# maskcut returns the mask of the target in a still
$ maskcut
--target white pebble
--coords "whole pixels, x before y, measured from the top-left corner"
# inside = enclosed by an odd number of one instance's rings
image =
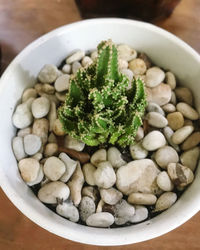
[[[23,138],[18,136],[19,137],[14,137],[12,142],[12,146],[14,153],[15,156],[18,161],[19,161],[27,156],[26,155],[26,154],[24,150]]]
[[[176,107],[179,112],[181,112],[184,117],[191,120],[197,120],[199,117],[199,115],[197,111],[189,105],[187,103],[181,102],[179,103],[178,103]]]
[[[75,170],[72,176],[68,182],[68,185],[70,189],[70,197],[76,207],[77,206],[80,204],[81,198],[81,192],[84,182],[84,176],[79,162],[77,162],[77,165]]]
[[[170,72],[166,72],[165,76],[165,80],[166,82],[171,88],[173,91],[176,87],[176,79],[173,73],[169,71]]]
[[[141,127],[139,127],[135,137],[135,139],[137,142],[141,140],[142,138],[143,140],[144,134],[144,129]]]
[[[135,160],[130,162],[126,165],[119,168],[116,173],[117,177],[116,185],[119,191],[121,191],[123,194],[128,195],[134,192],[137,193],[148,193],[155,194],[159,191],[157,186],[155,182],[158,175],[160,171],[159,170],[153,161],[149,159],[143,159],[139,160]]]
[[[49,204],[55,204],[59,201],[65,201],[69,197],[70,191],[67,185],[62,182],[58,181],[54,181],[56,182],[52,182],[48,183],[41,187],[38,193],[38,198],[43,202]]]
[[[110,163],[111,162],[105,161],[107,162],[102,162],[97,165],[97,169],[96,170],[94,173],[94,179],[95,183],[98,187],[105,188],[109,188],[113,186],[115,184],[116,180],[116,176],[112,166]]]
[[[151,205],[155,204],[157,199],[155,195],[151,194],[139,193],[131,193],[128,197],[128,202],[132,204],[143,205]]]
[[[165,116],[165,114],[163,110],[158,104],[151,102],[149,102],[147,107],[147,111],[150,112],[155,112],[159,113],[164,116]]]
[[[129,61],[130,61],[136,58],[137,57],[137,53],[136,50],[135,50],[129,46],[125,44],[121,44],[117,46],[118,53],[118,57],[124,60]]]
[[[35,89],[33,88],[27,88],[29,89],[25,89],[22,95],[22,103],[27,101],[28,99],[32,97],[32,98],[36,98],[37,97],[37,93]]]
[[[122,199],[123,195],[121,192],[114,188],[110,188],[108,189],[100,189],[100,195],[102,200],[107,204],[114,205],[120,201]]]
[[[64,74],[62,75],[56,79],[55,83],[54,87],[55,86],[56,91],[60,92],[65,91],[69,89],[69,85],[70,75],[66,74]]]
[[[132,70],[135,75],[143,75],[146,71],[146,66],[145,62],[141,59],[139,58],[138,58],[131,60],[129,63],[129,69]]]
[[[153,102],[161,106],[165,105],[166,104],[170,101],[172,94],[173,91],[171,89],[169,85],[162,83],[160,83],[160,84],[153,88],[146,87],[147,101],[149,102]]]
[[[173,103],[171,104],[176,105],[177,101],[175,92],[173,91],[171,91],[171,96],[170,103]]]
[[[63,74],[62,70],[59,70],[58,68],[57,77],[60,77],[62,74],[63,76]]]
[[[174,186],[169,176],[166,171],[162,171],[157,177],[157,183],[160,188],[164,191],[172,191],[174,187]]]
[[[179,157],[175,149],[174,149],[170,146],[164,146],[162,147],[156,151],[155,156],[156,163],[161,167],[161,168],[166,169],[169,163],[174,162],[172,163],[177,163],[179,161]]]
[[[41,70],[38,75],[39,80],[43,83],[51,83],[55,81],[57,77],[58,71],[57,67],[55,65],[51,64],[46,64]]]
[[[50,94],[54,94],[55,93],[55,89],[54,86],[51,85],[46,83],[42,83],[42,84],[39,83],[35,85],[35,89],[40,96],[42,93]]]
[[[61,161],[65,164],[65,172],[60,179],[61,181],[66,183],[68,181],[75,171],[78,163],[77,161],[71,159],[67,154],[62,152],[62,153],[59,154],[59,157]]]
[[[93,63],[93,61],[89,56],[85,56],[82,60],[81,62],[83,67],[86,67]]]
[[[63,73],[68,74],[72,73],[71,72],[71,65],[69,64],[65,64],[62,69]]]
[[[84,164],[82,168],[85,179],[85,180],[87,183],[88,184],[92,186],[96,185],[95,184],[94,177],[94,172],[96,171],[96,167],[92,164],[91,163],[88,163]]]
[[[18,164],[19,169],[22,177],[25,182],[30,182],[35,181],[38,175],[39,169],[40,169],[40,165],[38,161],[34,159],[30,158],[25,158],[21,160],[20,160]]]
[[[97,150],[91,157],[90,160],[93,165],[97,166],[99,163],[107,160],[107,153],[105,149],[101,149]]]
[[[89,226],[97,227],[101,227],[103,228],[111,226],[114,222],[114,219],[113,215],[107,212],[102,212],[98,213],[95,213],[91,215],[87,218],[86,223]]]
[[[67,135],[65,136],[64,145],[65,147],[71,149],[78,151],[82,151],[84,149],[85,145],[86,144],[78,140],[73,138],[69,135]]]
[[[153,131],[149,133],[144,137],[142,144],[142,145],[145,149],[149,151],[153,151],[165,145],[166,143],[166,142],[165,138],[161,132],[157,131]]]
[[[79,212],[77,208],[71,203],[67,202],[63,202],[62,204],[58,204],[56,208],[56,212],[60,215],[68,219],[73,222],[78,222],[79,218]]]
[[[95,213],[96,208],[94,200],[91,198],[90,197],[84,196],[81,201],[79,205],[80,217],[82,221],[86,222],[87,218],[91,215]]]
[[[151,67],[153,68],[149,68],[146,73],[146,76],[145,80],[146,86],[151,88],[155,87],[160,84],[164,80],[165,76],[165,75],[164,71],[157,67]]]
[[[26,102],[21,104],[20,104],[17,106],[12,118],[12,119],[14,126],[20,129],[22,129],[27,127],[32,124],[33,118],[33,117],[28,104]]]
[[[92,52],[90,56],[93,61],[95,61],[97,59],[98,55],[97,51],[96,50]]]
[[[27,185],[30,186],[31,186],[41,183],[44,177],[43,168],[42,164],[40,164],[40,168],[39,169],[38,174],[35,180],[31,182],[27,182]]]
[[[129,203],[125,202],[127,201],[123,199],[118,203],[116,204],[114,208],[115,216],[115,224],[120,225],[122,225],[129,221],[133,216],[135,214],[135,210],[134,206],[129,204]]]
[[[122,155],[120,151],[115,147],[111,147],[108,149],[107,156],[108,160],[114,168],[118,168],[124,165],[126,165],[127,161],[126,163],[122,158]]]
[[[24,148],[25,152],[29,155],[33,155],[37,153],[40,149],[42,145],[42,142],[40,137],[36,135],[32,134],[31,134],[24,136]]]
[[[167,103],[169,104],[166,104],[163,106],[162,107],[163,110],[168,113],[171,113],[176,111],[176,107],[171,103]]]
[[[176,201],[177,200],[177,196],[176,193],[170,192],[166,192],[162,194],[158,199],[156,203],[155,210],[156,211],[162,211],[167,209],[173,205]]]
[[[31,108],[32,104],[35,99],[36,98],[31,97],[25,102],[30,110],[31,110]]]
[[[180,149],[178,145],[174,143],[173,144],[172,138],[172,134],[173,136],[174,132],[171,128],[167,126],[167,128],[166,126],[163,130],[163,132],[169,144],[178,152],[180,151]]]
[[[139,142],[135,144],[130,145],[129,150],[130,148],[130,153],[133,159],[136,160],[143,159],[147,157],[148,153],[148,151],[147,150],[143,148],[142,143],[142,141]]]
[[[77,71],[81,68],[81,64],[79,62],[75,61],[72,65],[72,73],[75,74],[76,74]]]
[[[59,105],[59,101],[56,96],[55,94],[51,94],[41,93],[40,95],[41,97],[45,97],[51,102],[55,102],[56,105]]]
[[[80,61],[85,55],[85,52],[81,50],[79,50],[77,51],[66,59],[66,63],[69,64],[71,64],[76,61]]]
[[[27,135],[32,133],[32,128],[30,127],[26,127],[28,128],[21,129],[18,131],[17,136],[22,137],[26,136]]]
[[[64,173],[65,171],[65,165],[61,160],[54,156],[52,156],[47,159],[44,165],[44,173],[47,177],[49,179],[52,181],[56,181],[59,180]]]
[[[146,116],[147,121],[148,119],[148,124],[154,127],[159,128],[163,128],[167,126],[168,122],[168,121],[164,116],[157,112],[149,112]]]
[[[91,198],[95,201],[95,203],[98,201],[99,197],[99,192],[97,188],[98,187],[90,186],[85,186],[84,188],[83,186],[82,192],[82,196],[87,196]]]
[[[30,158],[37,159],[35,160],[40,161],[43,157],[42,153],[39,152],[35,154]]]
[[[135,208],[135,213],[131,218],[129,221],[132,223],[137,223],[145,220],[146,218],[147,220],[148,214],[148,209],[144,206],[140,205],[136,205]]]
[[[193,126],[187,125],[189,126],[185,126],[177,130],[176,131],[172,136],[172,139],[173,143],[178,144],[180,144],[193,132],[194,128]]]
[[[120,71],[123,69],[127,69],[128,67],[128,62],[125,60],[119,58],[118,62],[118,66]]]
[[[45,117],[48,113],[50,109],[50,101],[45,97],[40,97],[38,98],[33,101],[31,109],[32,109],[32,113],[35,118],[40,118]]]

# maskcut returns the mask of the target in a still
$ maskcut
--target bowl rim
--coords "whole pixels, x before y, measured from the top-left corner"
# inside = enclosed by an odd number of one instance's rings
[[[81,243],[106,246],[111,245],[123,245],[136,243],[152,239],[162,235],[176,228],[184,223],[188,220],[200,210],[200,201],[196,202],[193,210],[189,214],[185,214],[185,217],[173,224],[174,225],[170,224],[168,228],[161,228],[154,234],[145,235],[137,240],[133,241],[130,236],[124,237],[123,240],[119,237],[112,240],[108,240],[109,232],[107,238],[102,238],[103,233],[102,229],[99,229],[100,234],[99,237],[85,237],[89,235],[83,232],[77,236],[77,233],[68,231],[69,234],[67,236],[60,231],[56,230],[53,223],[48,223],[47,219],[40,215],[40,213],[36,211],[28,204],[23,202],[23,200],[13,188],[7,179],[6,175],[0,167],[0,185],[2,189],[6,195],[15,206],[27,217],[35,223],[46,230],[64,238],[77,242]],[[4,79],[7,75],[17,63],[33,49],[39,46],[56,35],[60,35],[66,31],[74,28],[78,26],[84,26],[93,23],[93,25],[101,23],[104,24],[108,23],[123,24],[131,25],[144,28],[155,32],[160,34],[165,37],[166,37],[186,50],[190,54],[200,63],[200,56],[195,50],[182,40],[169,32],[152,24],[144,22],[127,19],[119,18],[95,18],[91,19],[83,20],[69,24],[64,25],[53,30],[43,35],[32,42],[23,49],[12,61],[5,70],[2,75],[0,79],[0,95],[2,94],[4,87],[5,83]],[[113,230],[119,233],[117,229],[103,229],[104,231]],[[46,222],[42,224],[41,221]],[[81,228],[81,225],[78,226]],[[142,225],[143,223],[139,224]]]

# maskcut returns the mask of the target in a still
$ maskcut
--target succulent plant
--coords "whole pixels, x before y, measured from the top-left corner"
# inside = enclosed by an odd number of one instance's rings
[[[119,72],[118,65],[118,54],[117,49],[111,40],[103,41],[98,45],[98,57],[94,63],[85,68],[80,68],[75,75],[71,76],[69,92],[66,95],[65,103],[58,109],[58,115],[65,131],[74,138],[75,138],[84,142],[90,146],[95,146],[106,143],[117,144],[123,147],[134,142],[134,139],[139,126],[142,124],[142,117],[144,113],[146,105],[146,96],[144,90],[144,85],[141,79],[133,80],[131,89],[127,89],[129,81],[125,75]]]

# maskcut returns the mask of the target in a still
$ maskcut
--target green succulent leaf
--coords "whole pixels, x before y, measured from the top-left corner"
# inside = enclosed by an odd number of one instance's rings
[[[126,76],[119,72],[118,65],[118,55],[117,48],[111,40],[103,41],[98,45],[98,58],[92,64],[85,68],[80,68],[75,75],[70,78],[70,86],[68,94],[67,92],[65,103],[59,108],[58,115],[65,131],[71,136],[84,142],[90,146],[95,146],[106,143],[117,144],[122,147],[129,145],[134,142],[137,130],[142,123],[142,119],[147,103],[144,88],[144,84],[141,79],[133,80],[131,89],[127,90],[129,81]]]

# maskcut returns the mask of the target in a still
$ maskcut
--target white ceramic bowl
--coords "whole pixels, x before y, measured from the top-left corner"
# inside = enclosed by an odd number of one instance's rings
[[[175,36],[153,25],[141,22],[121,19],[92,19],[64,26],[53,31],[43,36],[32,43],[28,46],[16,57],[3,74],[0,81],[0,114],[1,118],[0,127],[0,160],[1,164],[0,169],[0,183],[2,188],[8,197],[20,211],[35,223],[49,231],[64,238],[83,243],[98,245],[121,245],[134,243],[154,238],[170,231],[184,223],[200,210],[200,184],[199,180],[200,174],[199,167],[197,170],[195,179],[191,186],[187,189],[175,205],[155,218],[137,225],[122,228],[108,229],[93,228],[73,223],[55,214],[37,199],[33,193],[22,180],[19,174],[16,161],[12,151],[11,144],[12,137],[15,136],[16,129],[12,125],[11,118],[16,105],[20,98],[24,89],[33,86],[35,78],[43,65],[47,63],[53,63],[57,65],[71,52],[79,48],[85,50],[94,49],[101,40],[105,39],[112,38],[115,43],[126,43],[134,47],[136,50],[145,52],[157,65],[173,71],[182,84],[191,88],[194,94],[198,110],[200,110],[200,87],[199,83],[200,75],[200,57],[192,48]]]

